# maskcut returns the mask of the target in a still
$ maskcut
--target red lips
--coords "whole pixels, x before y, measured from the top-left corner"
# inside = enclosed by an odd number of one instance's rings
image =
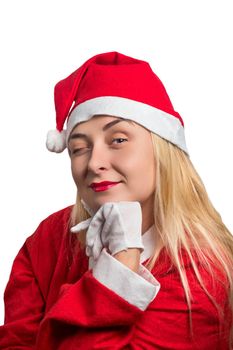
[[[120,183],[118,182],[104,181],[102,182],[97,183],[93,183],[89,186],[92,188],[98,188],[100,185],[100,187],[105,186],[111,185],[113,184]]]

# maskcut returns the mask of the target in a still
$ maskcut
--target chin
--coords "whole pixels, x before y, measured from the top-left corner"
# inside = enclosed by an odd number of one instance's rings
[[[93,210],[97,210],[103,205],[106,203],[110,202],[114,202],[129,201],[137,201],[134,199],[126,198],[122,196],[109,196],[108,198],[104,198],[96,202],[92,202],[92,204]]]

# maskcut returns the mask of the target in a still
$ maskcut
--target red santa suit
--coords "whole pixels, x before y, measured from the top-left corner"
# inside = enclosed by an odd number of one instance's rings
[[[69,226],[71,206],[49,216],[41,223],[33,235],[28,238],[14,261],[10,278],[5,291],[5,324],[0,327],[0,349],[35,349],[39,350],[96,349],[136,349],[168,349],[187,350],[191,349],[206,350],[228,350],[231,314],[222,277],[217,271],[214,281],[199,264],[200,272],[210,292],[223,309],[224,317],[220,315],[210,299],[197,281],[189,260],[184,253],[183,260],[192,294],[192,333],[190,329],[189,314],[179,275],[166,253],[163,249],[151,273],[144,266],[153,250],[153,225],[143,236],[144,251],[141,255],[140,269],[138,274],[132,271],[115,259],[104,248],[97,262],[90,270],[88,266],[88,258],[82,248],[77,251],[73,260],[71,250]]]

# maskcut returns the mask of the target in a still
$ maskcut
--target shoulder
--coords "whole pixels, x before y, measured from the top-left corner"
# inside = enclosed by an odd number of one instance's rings
[[[205,263],[195,251],[192,251],[192,260],[188,253],[184,250],[182,250],[180,258],[181,262],[181,270],[185,273],[190,290],[193,298],[193,302],[201,303],[201,300],[207,304],[214,300],[219,305],[224,306],[228,299],[228,280],[226,274],[221,265],[214,262],[214,257],[211,261],[210,257]],[[163,249],[157,261],[153,271],[156,277],[164,287],[173,289],[176,294],[178,290],[183,291],[180,293],[184,296],[180,273],[180,272],[173,260],[165,249]],[[195,263],[195,266],[192,264]]]
[[[70,220],[70,216],[73,206],[73,205],[67,207],[55,212],[51,214],[42,221],[40,223],[35,231],[32,235],[27,238],[25,243],[29,251],[36,249],[44,249],[47,247],[51,247],[52,250],[56,250],[60,248],[59,247],[63,239],[66,235],[68,231],[69,227]]]
[[[40,286],[48,285],[50,279],[53,274],[60,255],[65,259],[64,248],[65,250],[69,229],[69,220],[72,209],[72,206],[70,206],[51,214],[40,223],[34,233],[27,238],[14,260],[11,275],[11,280],[13,281],[23,276],[27,276],[27,278],[36,278]]]
[[[69,206],[64,208],[51,214],[42,221],[40,225],[48,225],[52,223],[53,224],[66,224],[68,219],[69,222],[69,218],[73,207],[73,205],[71,205]]]

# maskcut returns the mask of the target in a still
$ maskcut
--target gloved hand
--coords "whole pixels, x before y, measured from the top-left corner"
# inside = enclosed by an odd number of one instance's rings
[[[103,248],[104,247],[108,248],[111,254],[113,255],[123,250],[127,250],[129,248],[139,248],[142,252],[144,249],[142,242],[141,228],[142,224],[142,216],[141,207],[139,202],[129,202],[124,201],[120,202],[108,202],[101,206],[94,216],[78,224],[71,229],[72,232],[78,232],[88,228],[86,235],[86,256],[93,257],[95,261],[99,256]]]

